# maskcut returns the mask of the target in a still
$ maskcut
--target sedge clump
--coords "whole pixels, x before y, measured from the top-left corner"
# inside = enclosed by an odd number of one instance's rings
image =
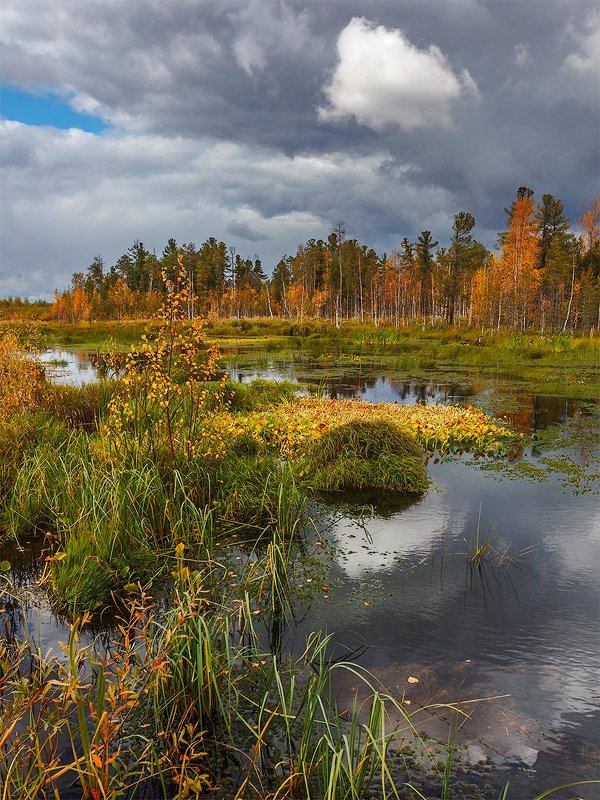
[[[317,439],[308,449],[301,469],[314,489],[324,491],[341,491],[353,489],[375,488],[400,492],[424,493],[428,485],[424,454],[414,436],[390,422],[379,420],[354,420],[333,428]]]

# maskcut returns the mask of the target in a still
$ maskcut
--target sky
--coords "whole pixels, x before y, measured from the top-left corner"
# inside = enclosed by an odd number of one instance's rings
[[[0,6],[1,100],[0,296],[47,297],[100,254],[109,268],[137,238],[160,255],[169,237],[199,245],[211,235],[228,242],[244,257],[260,256],[267,271],[308,238],[325,238],[339,219],[344,221],[347,233],[381,252],[391,252],[405,235],[413,240],[427,228],[442,245],[449,240],[454,213],[469,210],[477,219],[476,236],[493,247],[519,185],[560,197],[573,222],[600,191],[600,4],[583,0],[388,0],[312,0],[4,0]]]

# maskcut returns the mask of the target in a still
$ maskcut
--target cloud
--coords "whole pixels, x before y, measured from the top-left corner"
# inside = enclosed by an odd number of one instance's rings
[[[232,221],[226,226],[226,231],[235,237],[246,240],[251,242],[266,241],[269,237],[262,233],[250,227],[249,223],[242,221]]]
[[[211,235],[227,240],[228,234],[250,242],[261,242],[261,258],[269,270],[284,253],[294,253],[298,244],[310,238],[325,238],[338,218],[345,219],[348,234],[389,252],[407,232],[410,236],[424,227],[449,228],[458,200],[439,186],[419,187],[413,182],[414,168],[396,161],[386,151],[360,157],[337,152],[288,156],[277,150],[211,140],[174,139],[149,135],[96,135],[77,130],[64,131],[3,121],[0,130],[5,157],[4,190],[11,200],[2,207],[2,259],[19,279],[20,288],[30,285],[27,294],[50,293],[53,288],[67,285],[71,272],[85,268],[99,251],[110,266],[137,237],[159,253],[169,237],[199,244]],[[86,224],[73,225],[74,218]]]
[[[438,46],[430,45],[425,51],[410,43],[401,30],[378,26],[366,19],[354,17],[340,34],[337,44],[338,61],[328,84],[323,87],[330,106],[318,108],[319,120],[338,122],[354,117],[358,123],[378,131],[392,124],[408,130],[426,127],[449,127],[452,121],[452,106],[462,97],[477,98],[478,90],[475,81],[465,68],[457,75]]]
[[[247,75],[251,77],[265,70],[269,60],[274,54],[297,52],[310,45],[312,35],[309,15],[305,9],[296,13],[287,2],[254,2],[243,3],[238,11],[229,13],[229,19],[237,31],[233,43],[233,51],[237,62]]]
[[[600,73],[600,13],[594,13],[587,17],[585,23],[585,31],[580,34],[573,34],[579,45],[578,51],[567,55],[562,66],[566,69],[573,72],[582,77],[589,75],[594,82],[597,93],[598,85],[598,77]]]
[[[267,63],[264,51],[257,41],[253,31],[247,31],[238,36],[233,45],[233,50],[237,61],[248,76],[252,76],[254,72],[263,70]]]
[[[514,55],[514,61],[516,65],[523,68],[528,67],[531,63],[531,57],[529,52],[529,48],[528,44],[524,43],[518,43],[513,47]]]
[[[12,86],[34,93],[55,92],[78,111],[100,117],[112,127],[97,137],[77,130],[59,133],[51,128],[3,127],[2,182],[5,200],[0,209],[3,242],[0,296],[14,290],[31,295],[65,285],[72,270],[84,268],[99,250],[109,265],[138,237],[159,253],[168,237],[200,243],[211,234],[227,240],[229,223],[242,223],[269,238],[247,247],[258,250],[267,270],[305,238],[326,236],[333,222],[344,219],[349,235],[388,253],[405,234],[413,239],[426,227],[446,245],[454,212],[465,209],[476,215],[478,236],[491,245],[506,221],[503,212],[520,184],[561,197],[573,219],[598,190],[598,92],[592,71],[595,4],[586,0],[507,3],[454,0],[450,3],[407,0],[349,0],[343,3],[308,3],[304,0],[168,0],[112,0],[83,3],[73,0],[5,0],[0,5],[3,78]],[[515,32],[535,58],[526,71],[515,62]],[[365,59],[336,93],[336,76],[362,54]],[[335,46],[353,31],[358,49],[342,56]],[[329,125],[315,112],[320,105]]]

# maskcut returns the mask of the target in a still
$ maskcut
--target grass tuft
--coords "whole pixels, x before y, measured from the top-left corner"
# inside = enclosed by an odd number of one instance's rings
[[[415,438],[409,433],[390,422],[380,420],[376,421],[355,420],[333,428],[318,439],[309,447],[302,469],[314,489],[324,491],[341,491],[351,489],[375,488],[401,492],[422,493],[426,491],[428,483],[423,453]]]

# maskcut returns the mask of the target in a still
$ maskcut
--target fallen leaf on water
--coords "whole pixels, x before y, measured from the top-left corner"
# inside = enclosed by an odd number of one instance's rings
[[[415,684],[419,682],[419,678],[411,676],[408,676],[408,682],[412,684]]]

